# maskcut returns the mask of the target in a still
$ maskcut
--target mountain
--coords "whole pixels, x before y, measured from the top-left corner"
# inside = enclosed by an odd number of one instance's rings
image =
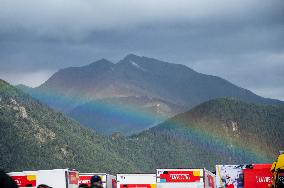
[[[133,171],[137,169],[133,161],[128,160],[126,156],[115,151],[117,147],[111,143],[109,138],[99,135],[92,130],[81,126],[77,123],[67,118],[61,113],[57,113],[46,106],[41,104],[20,90],[10,85],[4,81],[0,79],[0,169],[7,171],[15,171],[39,169],[66,168],[75,168],[84,171],[105,171],[103,172]]]
[[[82,124],[87,126],[93,128],[99,132],[104,134],[109,135],[115,132],[125,133],[127,135],[143,131],[145,128],[149,128],[154,126],[164,121],[168,118],[187,110],[187,108],[176,105],[159,99],[144,97],[131,97],[109,98],[103,99],[90,102],[78,106],[71,111],[67,115],[71,117],[76,120]]]
[[[150,168],[196,168],[205,167],[212,170],[216,164],[240,164],[263,163],[270,163],[274,161],[277,155],[279,150],[283,149],[284,137],[283,139],[284,125],[284,105],[277,106],[269,105],[259,105],[246,103],[238,100],[226,99],[216,99],[203,103],[187,112],[180,114],[169,120],[155,127],[134,136],[128,137],[127,144],[133,148],[132,152],[136,153],[138,157],[137,161],[148,161],[143,163]]]
[[[145,96],[162,99],[184,106],[191,107],[214,98],[227,97],[232,97],[244,100],[250,102],[275,104],[280,101],[262,98],[245,89],[238,87],[219,77],[198,73],[184,65],[169,63],[151,58],[138,56],[130,54],[116,64],[104,59],[82,67],[74,67],[60,70],[38,88],[44,90],[57,92],[66,95],[86,99],[96,99],[117,97],[138,96]]]
[[[28,91],[32,96],[56,110],[66,114],[70,114],[82,123],[90,126],[93,123],[88,121],[99,121],[103,124],[110,124],[107,122],[116,122],[116,117],[108,116],[109,120],[103,121],[87,117],[85,122],[81,112],[84,111],[82,105],[86,104],[87,108],[91,107],[90,102],[105,99],[107,100],[111,98],[118,99],[123,99],[129,97],[145,97],[157,99],[177,106],[184,107],[188,110],[201,103],[213,99],[223,97],[228,97],[237,99],[252,103],[267,104],[283,104],[283,102],[276,100],[263,98],[254,94],[248,90],[241,88],[219,77],[199,73],[184,65],[169,63],[151,58],[138,56],[131,54],[115,64],[105,59],[80,67],[73,67],[60,70],[53,75],[43,84],[32,91]],[[134,122],[130,121],[120,124],[117,129],[109,128],[113,131],[118,130],[126,130],[124,124],[128,125]],[[156,121],[148,121],[150,122],[138,128],[145,129],[151,126]],[[96,105],[92,105],[96,108],[88,111],[93,112],[104,111],[104,109],[98,110]],[[95,113],[87,115],[97,117]],[[108,130],[103,130],[100,132],[111,132]],[[165,118],[170,118],[173,113]],[[130,134],[127,130],[124,134]],[[169,111],[175,112],[174,108]],[[139,124],[138,121],[133,124]]]

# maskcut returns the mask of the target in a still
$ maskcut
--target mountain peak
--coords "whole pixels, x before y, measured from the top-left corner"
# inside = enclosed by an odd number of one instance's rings
[[[102,59],[101,59],[92,63],[88,65],[87,66],[87,67],[101,65],[111,66],[115,64],[110,61],[104,58]]]
[[[139,58],[140,58],[142,57],[134,54],[129,54],[126,56],[125,57],[123,60],[133,60]]]
[[[176,66],[176,65],[180,66],[180,64],[169,63],[169,62],[164,61],[153,58],[152,57],[140,56],[133,54],[129,54],[123,58],[120,62],[126,63],[133,62],[137,63],[138,61],[138,64],[142,64],[143,63],[144,65],[147,64],[152,66],[153,64],[157,65],[161,65],[163,66],[167,65]]]
[[[160,61],[160,60],[149,57],[136,55],[134,54],[128,54],[128,55],[124,57],[121,61],[122,62],[128,62],[135,61],[144,62],[151,61],[152,63],[155,62],[159,62],[166,63],[168,62]]]
[[[144,71],[146,71],[146,69],[141,66],[141,63],[143,63],[143,59],[144,57],[139,56],[132,54],[130,54],[125,57],[125,58],[120,61],[119,61],[117,65],[120,67],[122,66],[125,70],[125,67],[130,67]]]
[[[123,58],[123,59],[118,62],[118,64],[124,64],[137,66],[136,65],[142,66],[143,64],[143,68],[145,66],[151,67],[155,64],[156,65],[160,64],[158,65],[172,64],[170,63],[156,59],[144,56],[140,56],[133,54],[128,54],[128,55]]]
[[[104,72],[108,70],[112,69],[113,65],[114,67],[114,63],[112,63],[112,62],[108,60],[103,58],[104,59],[101,59],[90,64],[83,67],[81,67],[81,70],[87,71]]]

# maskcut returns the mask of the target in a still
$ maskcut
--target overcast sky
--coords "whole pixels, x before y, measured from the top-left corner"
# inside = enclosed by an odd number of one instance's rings
[[[0,0],[0,77],[14,84],[22,83],[31,86],[38,86],[59,69],[71,66],[82,66],[103,58],[116,62],[130,53],[151,57],[170,62],[184,64],[199,72],[219,76],[226,79],[239,86],[249,89],[262,96],[284,100],[284,0],[278,0]]]

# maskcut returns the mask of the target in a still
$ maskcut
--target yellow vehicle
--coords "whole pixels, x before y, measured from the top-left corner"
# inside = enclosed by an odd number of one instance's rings
[[[284,186],[284,151],[280,151],[279,153],[280,153],[276,161],[272,164],[271,171],[273,174],[273,178],[272,185],[269,187],[274,188],[283,188]]]

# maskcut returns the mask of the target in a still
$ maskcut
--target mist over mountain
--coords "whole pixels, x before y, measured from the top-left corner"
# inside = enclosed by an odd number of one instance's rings
[[[81,112],[87,112],[83,107],[91,108],[87,103],[95,103],[99,100],[108,99],[114,98],[116,100],[131,97],[141,97],[154,98],[164,102],[187,110],[201,103],[215,98],[226,97],[237,99],[252,103],[269,104],[281,104],[281,101],[261,97],[248,90],[239,87],[221,78],[214,76],[199,73],[183,65],[170,63],[151,58],[131,54],[115,64],[105,59],[100,60],[88,65],[80,67],[73,67],[62,69],[57,72],[43,84],[32,91],[26,90],[33,96],[56,110],[72,116],[74,118],[83,124],[93,127],[96,121],[106,125],[110,122],[115,122],[117,118],[113,117],[109,114],[109,120],[97,120],[95,113],[103,110],[88,110],[88,117],[84,118]],[[110,133],[123,130],[123,134],[129,134],[133,131],[128,132],[124,129],[130,124],[140,124],[137,122],[127,121],[129,122],[118,123],[117,128],[109,127],[110,131],[107,130],[107,125],[104,130],[100,129],[98,130],[103,133]],[[138,127],[140,131],[158,122],[154,119],[149,121]],[[180,112],[170,108],[171,113],[166,116],[157,117],[162,121]],[[125,103],[121,103],[121,108],[125,107]],[[109,106],[107,102],[106,104],[100,106]],[[154,116],[159,115],[157,112]],[[91,116],[95,118],[88,118]]]
[[[81,123],[95,129],[99,132],[108,135],[117,132],[123,133],[126,135],[128,135],[139,132],[152,127],[162,122],[166,119],[187,110],[187,108],[164,101],[159,99],[144,97],[128,96],[130,97],[108,98],[97,100],[80,105],[74,108],[74,109],[67,113],[67,115],[75,119]]]

